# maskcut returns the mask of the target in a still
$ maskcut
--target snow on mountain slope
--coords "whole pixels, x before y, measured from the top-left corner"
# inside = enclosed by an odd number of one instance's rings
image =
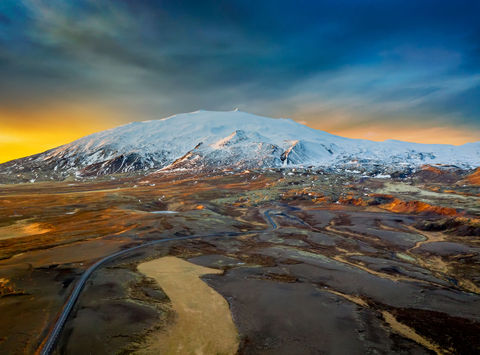
[[[342,166],[350,164],[361,166],[371,165],[392,166],[416,166],[426,164],[452,164],[467,168],[480,166],[480,142],[467,144],[462,146],[417,144],[391,140],[380,142],[344,138],[313,129],[289,119],[273,119],[236,111],[224,112],[198,111],[190,113],[175,115],[164,119],[132,123],[84,137],[71,143],[34,156],[19,159],[0,165],[0,173],[18,174],[24,172],[29,172],[39,179],[52,178],[63,178],[72,174],[89,176],[141,170],[160,169],[168,170],[177,169],[236,167],[240,168],[253,167],[262,168],[300,165],[307,166]]]

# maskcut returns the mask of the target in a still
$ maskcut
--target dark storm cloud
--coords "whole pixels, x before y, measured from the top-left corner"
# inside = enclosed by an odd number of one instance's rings
[[[480,76],[479,23],[480,3],[476,1],[248,1],[244,0],[218,1],[79,1],[5,0],[0,5],[0,104],[8,105],[80,97],[143,112],[143,118],[196,109],[229,109],[238,104],[244,110],[267,114],[297,115],[303,104],[327,112],[339,109],[350,112],[352,125],[369,120],[415,120],[419,117],[425,121],[468,124],[479,129],[478,109]]]

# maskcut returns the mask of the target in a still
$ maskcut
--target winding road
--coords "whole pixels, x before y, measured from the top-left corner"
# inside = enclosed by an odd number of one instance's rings
[[[227,232],[223,233],[204,235],[196,235],[162,239],[149,242],[116,252],[103,258],[88,268],[77,282],[72,292],[64,305],[60,314],[50,332],[37,353],[43,355],[47,355],[51,354],[62,330],[88,279],[97,268],[121,256],[123,256],[131,252],[145,247],[168,242],[194,239],[198,239],[216,237],[233,237],[253,233],[251,232]],[[273,221],[271,214],[272,210],[268,210],[263,213],[265,219],[272,227],[255,233],[262,233],[273,230],[278,228],[277,224]]]

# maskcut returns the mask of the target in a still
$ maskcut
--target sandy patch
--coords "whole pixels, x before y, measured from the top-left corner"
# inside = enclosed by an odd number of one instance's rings
[[[219,274],[223,271],[193,264],[179,258],[168,256],[140,264],[137,269],[147,276],[155,279],[169,297],[176,315],[176,321],[167,331],[158,331],[149,336],[145,347],[136,353],[140,354],[235,354],[239,344],[237,330],[232,319],[228,304],[224,298],[199,278],[206,274]]]
[[[386,311],[382,311],[382,314],[385,320],[389,325],[393,331],[405,337],[414,341],[428,349],[429,349],[439,355],[445,354],[449,354],[450,352],[446,350],[442,349],[436,344],[415,332],[415,330],[397,321],[397,320],[390,312]]]
[[[457,199],[466,200],[470,197],[460,195],[456,195],[452,196],[452,194],[431,191],[419,188],[419,187],[402,183],[386,183],[383,188],[376,191],[377,193],[384,194],[409,193],[418,194],[423,197],[440,198],[453,198]]]
[[[39,223],[30,223],[29,220],[23,220],[12,225],[0,228],[0,240],[4,240],[13,238],[29,236],[43,234],[54,230],[47,225]]]

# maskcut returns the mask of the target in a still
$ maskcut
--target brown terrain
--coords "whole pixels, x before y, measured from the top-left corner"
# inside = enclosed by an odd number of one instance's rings
[[[467,182],[473,185],[480,185],[480,168],[477,168],[474,172],[468,175],[466,179]]]
[[[251,171],[211,175],[173,174],[153,174],[145,176],[113,176],[95,180],[6,185],[0,187],[0,353],[16,354],[35,353],[44,342],[74,286],[86,269],[102,258],[120,250],[156,240],[194,236],[199,238],[165,242],[138,249],[101,265],[90,277],[57,342],[54,352],[59,354],[114,353],[193,353],[195,349],[204,349],[203,353],[278,354],[362,354],[366,353],[443,354],[470,354],[480,352],[480,193],[477,179],[479,170],[470,175],[454,170],[426,167],[406,179],[377,179],[297,170],[290,174],[280,171]],[[195,337],[195,341],[187,336],[185,326]]]

